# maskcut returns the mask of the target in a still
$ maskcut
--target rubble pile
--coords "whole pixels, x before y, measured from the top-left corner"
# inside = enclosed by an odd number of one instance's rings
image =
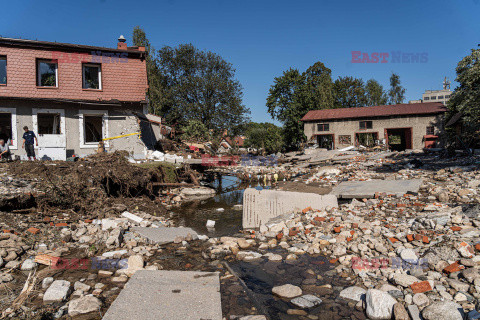
[[[359,181],[423,179],[418,194],[392,195],[378,192],[372,199],[354,199],[339,206],[322,211],[316,211],[309,208],[273,219],[260,227],[259,232],[249,233],[243,238],[226,237],[210,239],[209,255],[213,260],[233,256],[237,259],[249,263],[257,263],[264,260],[293,263],[304,255],[322,255],[327,257],[339,276],[352,280],[352,286],[338,289],[333,294],[336,300],[352,303],[356,309],[364,312],[369,319],[420,319],[420,313],[426,319],[463,319],[465,312],[472,320],[479,310],[480,292],[480,172],[477,165],[471,165],[472,159],[463,166],[455,166],[442,169],[415,169],[408,165],[412,160],[388,161],[388,167],[398,169],[384,172],[384,162],[380,161],[373,165],[367,161],[332,167],[322,167],[305,181],[307,183],[320,180],[327,185],[335,185],[342,181],[352,180]],[[273,293],[295,305],[292,298],[316,292],[305,278],[299,287],[275,289]],[[297,307],[299,314],[316,316],[308,313],[308,306]],[[332,291],[325,295],[319,295],[320,299],[332,298]]]

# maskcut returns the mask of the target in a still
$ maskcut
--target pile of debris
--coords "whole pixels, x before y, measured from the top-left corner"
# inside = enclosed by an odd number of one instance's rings
[[[350,302],[357,310],[362,311],[371,319],[421,319],[420,314],[427,320],[450,319],[464,319],[464,313],[469,313],[469,319],[478,319],[480,292],[480,173],[477,165],[469,165],[478,159],[469,159],[466,166],[454,166],[436,170],[408,169],[408,161],[389,162],[388,166],[398,166],[399,171],[382,172],[383,163],[370,164],[366,161],[334,167],[322,167],[306,181],[322,180],[325,184],[342,186],[343,181],[355,181],[360,184],[381,186],[383,182],[393,185],[408,181],[424,181],[416,192],[367,192],[364,186],[365,198],[341,204],[336,208],[321,210],[306,209],[277,218],[261,226],[259,232],[248,234],[243,238],[226,237],[210,239],[209,255],[213,259],[233,257],[248,263],[258,263],[265,260],[294,263],[304,255],[318,255],[327,256],[337,274],[352,281],[352,286],[332,290],[319,294],[319,286],[313,286],[307,278],[299,285],[287,284],[288,288],[274,288],[273,294],[279,296],[293,307],[288,313],[316,317],[314,306],[319,303],[316,298]],[[305,303],[298,305],[299,296]]]

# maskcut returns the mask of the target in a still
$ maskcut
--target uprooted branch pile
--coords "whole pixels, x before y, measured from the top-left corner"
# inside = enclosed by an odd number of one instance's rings
[[[30,179],[39,179],[36,189],[44,193],[42,197],[37,197],[37,207],[45,207],[70,208],[76,210],[87,210],[101,207],[107,198],[114,197],[134,197],[145,196],[150,197],[154,196],[151,182],[172,182],[172,174],[177,183],[181,172],[169,166],[154,166],[142,167],[129,163],[124,152],[116,152],[111,154],[98,154],[76,162],[50,162],[44,163],[34,162],[12,163],[8,171],[14,175]]]

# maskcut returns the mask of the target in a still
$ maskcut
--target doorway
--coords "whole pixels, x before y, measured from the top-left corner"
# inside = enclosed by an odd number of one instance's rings
[[[0,139],[5,141],[5,143],[10,143],[11,145],[12,135],[12,114],[10,113],[0,113]]]
[[[317,143],[319,147],[319,148],[323,148],[329,150],[333,150],[334,148],[334,135],[332,134],[327,134],[325,135],[317,135]]]
[[[412,149],[412,128],[393,128],[391,129],[386,129],[387,143],[390,150],[395,151],[404,151],[407,149]]]

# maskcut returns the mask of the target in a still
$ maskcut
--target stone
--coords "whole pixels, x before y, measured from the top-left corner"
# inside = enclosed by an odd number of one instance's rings
[[[300,287],[289,284],[285,284],[285,285],[273,287],[272,292],[273,294],[278,296],[282,298],[287,298],[289,299],[297,297],[301,295],[302,295],[302,290]]]
[[[239,251],[237,254],[237,259],[245,261],[253,261],[261,259],[262,255],[260,253],[252,251]]]
[[[298,297],[291,300],[291,303],[298,307],[303,308],[311,308],[318,305],[322,303],[321,299],[313,295],[304,295],[299,297]]]
[[[464,269],[462,272],[462,274],[465,279],[471,283],[473,283],[475,280],[476,279],[480,278],[480,274],[477,268],[469,268],[468,269]]]
[[[421,315],[420,317],[420,312],[419,308],[415,305],[413,304],[407,305],[408,311],[412,320],[422,320]]]
[[[65,280],[55,280],[48,288],[43,297],[43,302],[45,303],[60,302],[65,300],[68,296],[71,290],[70,289],[70,282]]]
[[[423,293],[418,293],[413,296],[413,303],[419,307],[421,309],[429,304],[430,302],[427,296]]]
[[[450,301],[442,301],[440,302],[435,302],[426,308],[422,310],[422,315],[425,320],[463,320],[463,308],[458,304],[454,302]]]
[[[412,249],[405,249],[400,252],[400,256],[402,259],[402,260],[411,264],[417,264],[418,260],[418,258],[414,250]]]
[[[368,317],[373,320],[387,320],[392,318],[393,312],[393,308],[397,301],[387,293],[379,290],[373,289],[368,289],[366,295],[366,306],[367,304],[366,312]]]
[[[470,286],[468,283],[465,283],[459,280],[453,279],[447,279],[448,284],[456,290],[459,291],[468,291],[468,290]]]
[[[89,291],[91,288],[92,287],[82,282],[78,281],[77,280],[74,284],[74,289],[77,290],[81,291],[85,293]]]
[[[42,280],[42,288],[45,289],[46,289],[53,283],[54,279],[53,277],[47,277]]]
[[[405,308],[402,303],[396,303],[394,306],[393,310],[394,318],[396,320],[410,320],[407,310]]]
[[[37,265],[34,261],[34,259],[26,259],[22,264],[20,269],[23,271],[29,271],[34,269]]]
[[[344,299],[347,299],[357,301],[364,300],[367,290],[364,289],[360,287],[354,286],[343,289],[339,294],[339,296]]]
[[[419,279],[413,276],[404,274],[394,274],[393,277],[393,282],[394,280],[395,284],[400,285],[404,287],[408,287],[417,282],[419,282]]]
[[[102,304],[100,300],[97,298],[93,296],[84,296],[77,299],[73,300],[70,301],[68,305],[68,315],[72,317],[75,316],[82,314],[86,314],[88,313],[97,311],[98,312]]]
[[[250,316],[245,316],[238,319],[240,320],[267,320],[267,318],[265,316],[261,315],[248,315]]]

